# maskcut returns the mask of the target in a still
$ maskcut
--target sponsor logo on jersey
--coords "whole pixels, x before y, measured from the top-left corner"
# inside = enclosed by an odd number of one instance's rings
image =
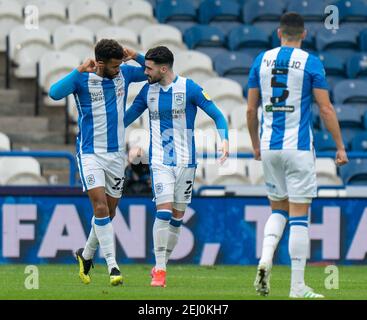
[[[95,184],[95,178],[93,174],[91,174],[86,177],[87,184],[91,186]]]
[[[270,105],[266,105],[265,107],[265,111],[268,112],[294,112],[294,106],[280,106]]]
[[[185,109],[171,109],[173,110],[160,111],[162,112],[156,111],[151,111],[150,114],[150,119],[153,120],[162,120],[166,119],[170,120],[171,118],[174,119],[184,118],[186,111]]]
[[[155,184],[155,193],[158,194],[162,193],[163,191],[163,185],[162,183],[159,183]]]
[[[90,91],[91,101],[94,102],[102,101],[104,98],[103,90],[92,90]]]

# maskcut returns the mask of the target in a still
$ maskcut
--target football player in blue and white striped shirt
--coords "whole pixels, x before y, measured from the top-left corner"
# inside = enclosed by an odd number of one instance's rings
[[[138,54],[133,50],[124,48],[114,40],[102,39],[95,45],[95,60],[89,58],[81,65],[51,87],[49,94],[51,98],[58,100],[64,98],[70,94],[74,95],[79,114],[79,133],[77,139],[77,159],[79,171],[83,186],[83,191],[87,191],[93,207],[94,212],[91,231],[85,247],[78,250],[76,254],[80,267],[79,275],[82,281],[87,284],[90,282],[89,272],[92,265],[92,259],[99,243],[107,263],[111,285],[117,285],[122,283],[122,277],[115,258],[114,235],[111,220],[115,214],[116,207],[121,196],[124,177],[125,157],[125,128],[123,122],[129,83],[147,80],[144,71],[144,57]],[[121,64],[132,58],[139,62],[143,67],[137,67]]]
[[[252,141],[255,159],[262,160],[266,187],[272,210],[272,214],[265,225],[263,248],[254,285],[257,291],[262,295],[268,295],[270,287],[269,281],[274,252],[281,237],[289,215],[290,228],[289,249],[292,265],[290,297],[313,298],[322,298],[323,296],[314,292],[304,283],[304,272],[309,245],[308,224],[308,212],[312,200],[317,194],[315,163],[312,130],[312,100],[314,96],[320,108],[320,114],[337,145],[336,164],[342,165],[348,162],[336,114],[329,98],[323,65],[317,57],[300,49],[302,40],[306,37],[303,18],[295,13],[285,13],[281,19],[278,34],[281,40],[281,46],[262,53],[256,58],[250,71],[247,114],[248,126]],[[262,110],[262,116],[259,139],[257,110],[260,103]]]
[[[149,82],[142,89],[125,115],[125,125],[127,126],[133,122],[147,109],[149,110],[150,126],[150,141],[149,162],[151,170],[153,191],[157,208],[157,212],[153,230],[153,235],[156,264],[152,271],[152,286],[165,286],[166,266],[168,259],[178,240],[182,220],[187,204],[191,202],[191,197],[197,163],[195,154],[194,123],[198,106],[214,120],[222,141],[222,155],[220,162],[224,162],[228,155],[228,127],[224,116],[199,85],[191,80],[175,75],[172,69],[174,60],[172,52],[166,47],[161,46],[149,50],[145,56],[146,73]]]

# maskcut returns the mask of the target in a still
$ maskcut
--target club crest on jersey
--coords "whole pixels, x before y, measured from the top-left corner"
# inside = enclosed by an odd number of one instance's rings
[[[174,100],[177,105],[182,105],[184,102],[185,98],[185,94],[180,92],[181,93],[174,93]]]
[[[155,193],[158,194],[162,193],[163,191],[163,184],[161,183],[157,183],[155,186]]]
[[[91,174],[86,177],[87,184],[91,186],[95,184],[95,178],[93,174]]]

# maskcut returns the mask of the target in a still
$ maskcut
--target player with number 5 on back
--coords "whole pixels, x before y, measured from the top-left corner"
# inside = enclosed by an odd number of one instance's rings
[[[51,98],[58,100],[66,97],[70,94],[74,95],[79,115],[79,131],[76,148],[79,171],[83,187],[83,191],[87,191],[93,208],[92,227],[85,248],[80,248],[76,253],[76,257],[79,263],[79,275],[83,283],[87,284],[91,281],[89,273],[92,265],[92,260],[99,244],[108,266],[111,285],[122,284],[123,279],[115,258],[114,237],[113,227],[111,221],[115,214],[116,207],[121,196],[124,177],[125,161],[125,130],[123,122],[128,87],[130,82],[138,82],[146,80],[144,73],[144,57],[137,54],[134,50],[123,48],[116,40],[102,39],[95,46],[95,59],[88,59],[81,65],[51,87],[49,94]],[[135,59],[143,67],[137,67],[121,64],[131,58]]]
[[[312,200],[317,194],[316,176],[312,129],[312,101],[313,95],[320,109],[320,114],[327,128],[331,133],[338,149],[335,161],[338,166],[348,162],[335,110],[330,102],[326,83],[324,67],[318,58],[300,49],[302,41],[306,35],[303,18],[296,13],[288,12],[281,17],[278,35],[281,40],[281,46],[260,54],[255,60],[251,70],[248,85],[249,89],[247,118],[249,131],[251,136],[255,159],[262,160],[265,182],[272,213],[265,226],[262,253],[254,284],[256,291],[263,296],[269,294],[270,286],[270,275],[274,253],[282,235],[289,215],[290,232],[289,239],[289,252],[291,260],[291,279],[290,298],[322,298],[323,295],[316,293],[304,283],[304,275],[306,260],[309,251],[308,212]],[[257,111],[260,103],[262,108],[262,117],[259,137]]]
[[[223,115],[201,87],[191,80],[175,75],[172,69],[174,60],[173,54],[167,47],[159,46],[148,51],[145,56],[146,74],[149,82],[142,89],[125,115],[125,123],[126,127],[133,122],[148,108],[150,121],[150,144],[149,159],[151,171],[153,191],[157,210],[156,217],[153,228],[153,239],[156,264],[151,273],[152,278],[151,287],[166,287],[166,265],[172,251],[177,243],[186,206],[190,203],[196,167],[194,132],[194,122],[198,106],[214,120],[222,141],[222,155],[220,162],[224,162],[228,156],[228,126]]]

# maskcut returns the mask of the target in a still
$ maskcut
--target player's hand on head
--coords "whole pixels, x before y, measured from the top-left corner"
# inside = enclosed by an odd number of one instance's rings
[[[95,60],[91,58],[87,58],[78,68],[78,71],[81,72],[96,72],[97,70],[97,65],[98,65],[96,61]]]
[[[229,155],[229,151],[228,140],[223,140],[222,143],[222,145],[220,149],[219,150],[222,154],[220,159],[219,161],[221,165],[225,162]]]
[[[337,150],[336,155],[336,157],[335,162],[337,166],[341,166],[347,164],[349,162],[347,154],[345,150],[343,149],[339,150]]]
[[[137,55],[137,52],[133,49],[125,47],[124,46],[123,52],[124,50],[124,56],[123,61],[126,62],[132,59],[135,59]]]

